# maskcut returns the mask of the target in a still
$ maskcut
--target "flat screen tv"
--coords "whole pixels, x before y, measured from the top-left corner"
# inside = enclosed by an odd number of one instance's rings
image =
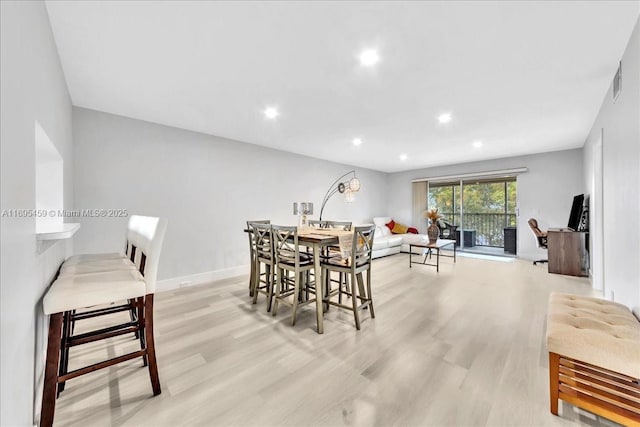
[[[584,200],[584,194],[580,194],[575,196],[574,197],[569,219],[568,224],[568,228],[574,231],[578,231],[580,224]]]

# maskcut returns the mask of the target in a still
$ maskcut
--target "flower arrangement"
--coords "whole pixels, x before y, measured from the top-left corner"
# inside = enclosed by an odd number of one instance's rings
[[[435,222],[443,216],[438,213],[438,209],[433,209],[425,211],[424,210],[423,216],[431,221],[432,225],[437,223]]]

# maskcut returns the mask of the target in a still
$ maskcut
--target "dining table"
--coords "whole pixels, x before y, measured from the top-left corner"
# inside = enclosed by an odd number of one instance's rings
[[[312,248],[314,260],[314,272],[316,279],[316,303],[317,331],[320,335],[324,333],[323,321],[324,313],[324,289],[326,280],[324,278],[321,267],[321,255],[324,249],[330,246],[338,246],[345,237],[353,236],[353,232],[339,229],[323,229],[310,227],[308,228],[298,228],[298,241],[300,245],[306,246]]]
[[[317,327],[317,334],[324,334],[323,318],[324,314],[324,280],[321,267],[321,255],[324,249],[330,246],[337,246],[341,244],[340,239],[344,245],[345,237],[353,236],[353,232],[339,229],[323,229],[310,227],[298,228],[298,241],[299,245],[311,248],[313,252],[314,266],[314,274],[316,278],[316,305]],[[244,232],[250,232],[248,229]]]

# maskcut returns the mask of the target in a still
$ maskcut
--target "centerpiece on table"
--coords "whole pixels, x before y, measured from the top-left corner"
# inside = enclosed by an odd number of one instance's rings
[[[435,243],[438,239],[440,231],[437,225],[437,220],[443,217],[438,213],[438,209],[432,209],[430,210],[424,211],[423,215],[425,218],[430,220],[430,224],[427,230],[427,234],[430,244]]]

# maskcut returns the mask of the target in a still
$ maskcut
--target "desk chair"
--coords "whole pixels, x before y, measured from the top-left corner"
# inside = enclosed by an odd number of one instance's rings
[[[532,218],[527,221],[531,230],[536,239],[536,244],[538,248],[543,249],[547,249],[547,233],[542,231],[538,228],[538,224],[536,218]],[[533,261],[533,265],[537,265],[537,263],[546,263],[549,261],[546,259],[539,260]]]

